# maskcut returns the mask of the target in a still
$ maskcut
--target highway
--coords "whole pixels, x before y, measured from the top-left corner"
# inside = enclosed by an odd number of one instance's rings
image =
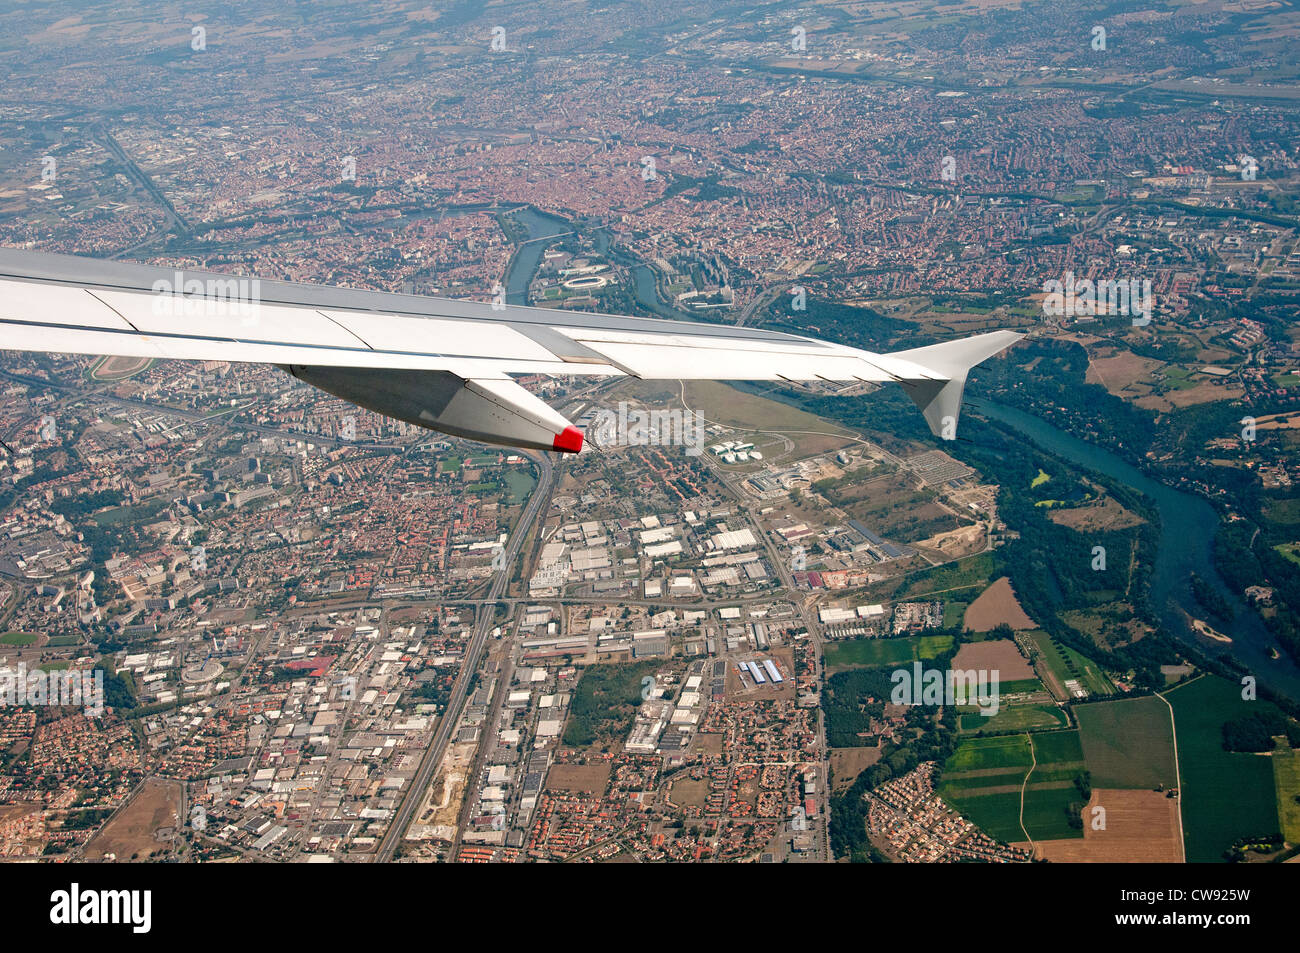
[[[482,654],[495,617],[493,602],[502,597],[508,585],[522,545],[530,528],[550,499],[554,476],[554,465],[549,453],[537,454],[539,461],[539,481],[507,544],[503,571],[494,573],[487,598],[477,613],[473,632],[447,706],[439,722],[432,742],[426,751],[417,770],[404,790],[403,798],[378,849],[372,857],[374,862],[391,862],[412,818],[422,802],[424,793],[443,758],[467,696],[469,686],[479,668]]]

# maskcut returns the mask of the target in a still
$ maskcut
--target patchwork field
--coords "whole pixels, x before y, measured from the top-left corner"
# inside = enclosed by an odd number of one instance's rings
[[[1055,840],[1081,837],[1081,832],[1071,826],[1072,805],[1079,807],[1084,799],[1074,780],[1085,770],[1077,731],[1061,731],[1022,735],[964,740],[945,765],[939,794],[956,809],[991,836],[1010,843],[1025,841],[1026,830],[1031,838]]]
[[[1160,698],[1153,696],[1074,706],[1084,758],[1095,786],[1122,789],[1155,789],[1158,785],[1168,789],[1177,786],[1173,739],[1169,709]]]
[[[1280,829],[1271,758],[1267,755],[1228,752],[1222,746],[1222,726],[1227,721],[1253,711],[1251,702],[1242,700],[1240,686],[1216,676],[1203,676],[1170,690],[1166,696],[1174,707],[1182,783],[1181,800],[1188,862],[1212,862],[1222,859],[1224,851],[1239,839],[1276,834]]]
[[[1239,387],[1230,385],[1218,380],[1209,380],[1200,377],[1184,382],[1172,379],[1166,382],[1171,387],[1164,395],[1151,394],[1133,401],[1137,406],[1166,413],[1176,407],[1181,408],[1203,403],[1225,400],[1236,400],[1242,398],[1244,391]]]

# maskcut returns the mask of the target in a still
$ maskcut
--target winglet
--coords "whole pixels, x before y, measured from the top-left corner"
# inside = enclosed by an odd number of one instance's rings
[[[583,447],[584,437],[582,431],[575,426],[569,425],[559,434],[555,438],[553,444],[553,450],[558,452],[579,453]]]
[[[892,352],[889,357],[910,362],[945,379],[904,379],[902,383],[908,394],[921,411],[934,435],[946,440],[955,439],[966,378],[971,368],[1006,349],[1025,336],[1015,331],[1002,330],[900,352]]]

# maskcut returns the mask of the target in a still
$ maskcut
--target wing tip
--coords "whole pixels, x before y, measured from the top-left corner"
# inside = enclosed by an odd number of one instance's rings
[[[552,450],[557,452],[572,453],[576,454],[582,450],[584,439],[583,432],[573,425],[569,425],[559,434],[554,439]]]

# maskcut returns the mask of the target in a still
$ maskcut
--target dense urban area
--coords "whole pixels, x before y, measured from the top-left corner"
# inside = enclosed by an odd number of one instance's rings
[[[57,1],[0,12],[0,245],[300,282],[778,329],[883,352],[1009,327],[1027,338],[972,374],[960,440],[940,441],[893,384],[760,384],[527,377],[520,382],[586,431],[577,456],[489,447],[388,419],[311,388],[271,366],[0,351],[0,857],[15,859],[360,862],[1286,861],[1300,853],[1300,391],[1300,60],[1300,13],[1286,3],[1033,0],[634,4],[233,2],[201,15],[167,5]],[[55,704],[38,689],[75,674],[102,690],[102,706]],[[930,674],[978,674],[978,696],[931,695]]]

